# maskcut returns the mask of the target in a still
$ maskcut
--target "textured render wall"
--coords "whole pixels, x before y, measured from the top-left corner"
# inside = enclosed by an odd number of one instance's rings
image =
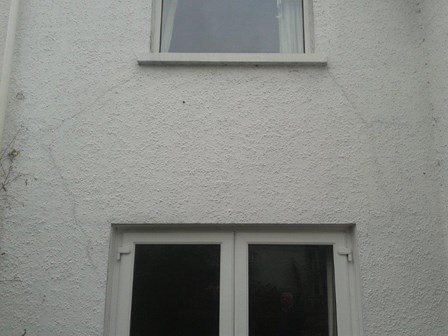
[[[4,49],[6,36],[8,19],[9,14],[10,0],[0,0],[0,72],[1,74],[3,61],[4,53]]]
[[[3,335],[21,335],[26,327],[29,335],[102,335],[110,223],[117,222],[237,222],[326,223],[357,222],[365,335],[446,335],[446,266],[435,181],[433,123],[427,89],[420,6],[409,0],[381,1],[315,1],[316,49],[329,55],[329,67],[137,67],[134,53],[147,50],[149,31],[150,1],[35,0],[23,2],[7,129],[9,139],[20,129],[15,146],[21,151],[15,171],[22,175],[8,190],[4,203],[0,243],[0,318]]]
[[[448,161],[448,115],[447,111],[448,101],[448,65],[446,61],[448,53],[448,44],[446,43],[448,36],[448,23],[446,19],[448,15],[448,3],[445,1],[439,1],[427,0],[422,3],[422,24],[424,28],[425,36],[425,44],[427,51],[427,65],[428,79],[431,107],[433,118],[435,149],[435,161],[438,176],[437,185],[440,191],[440,207],[442,221],[448,233],[448,171],[447,167]],[[446,239],[447,247],[448,250],[448,239]]]

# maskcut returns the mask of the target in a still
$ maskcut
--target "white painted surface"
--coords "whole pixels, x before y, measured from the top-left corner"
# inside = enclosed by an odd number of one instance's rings
[[[437,178],[435,182],[435,187],[439,189],[440,195],[439,203],[441,220],[446,229],[445,236],[446,245],[448,250],[448,171],[447,167],[448,161],[448,115],[447,111],[448,101],[448,64],[447,60],[448,50],[448,44],[446,43],[448,36],[448,25],[446,21],[448,14],[448,2],[444,1],[439,1],[427,0],[422,3],[422,15],[424,19],[422,23],[422,27],[425,33],[425,40],[424,44],[427,54],[425,65],[426,70],[430,96],[430,106],[433,116],[433,120],[435,152],[434,164]],[[448,265],[448,258],[445,258],[445,265]]]
[[[318,1],[314,2],[316,51],[328,55],[328,67],[138,67],[135,53],[149,47],[150,1],[33,0],[23,2],[7,122],[7,137],[11,138],[22,127],[16,146],[21,152],[15,169],[24,176],[13,184],[4,198],[0,236],[0,317],[3,335],[21,335],[26,327],[29,335],[102,335],[106,276],[110,224],[114,222],[194,222],[357,223],[365,336],[448,335],[446,246],[444,242],[446,219],[446,147],[446,46],[435,46],[447,34],[446,5],[443,1]],[[431,104],[436,105],[440,123],[434,126]]]
[[[4,51],[1,65],[0,80],[0,148],[3,135],[5,117],[9,100],[9,86],[13,63],[15,44],[15,39],[19,16],[20,4],[20,0],[11,0],[6,33],[6,36],[4,40]],[[2,171],[6,177],[9,175],[2,164]],[[6,189],[4,186],[2,189]]]
[[[8,20],[9,11],[10,7],[10,0],[1,0],[0,3],[0,67],[1,69],[1,64],[3,64],[4,51],[6,36]]]

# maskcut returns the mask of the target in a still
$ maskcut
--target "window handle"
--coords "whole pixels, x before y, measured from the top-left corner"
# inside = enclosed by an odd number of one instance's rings
[[[348,248],[341,248],[338,250],[338,254],[340,255],[344,255],[348,257],[347,258],[348,262],[352,262],[353,261],[353,257],[352,250]]]
[[[125,247],[122,247],[118,248],[117,253],[117,261],[120,261],[121,259],[121,255],[126,254],[130,254],[132,251],[133,250],[129,247],[123,246]]]

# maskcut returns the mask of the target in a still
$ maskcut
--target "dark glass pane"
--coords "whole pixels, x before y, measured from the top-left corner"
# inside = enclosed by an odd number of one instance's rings
[[[131,324],[131,336],[219,336],[219,291],[220,269],[220,245],[189,245],[185,244],[175,245],[142,245],[136,245],[132,301]]]
[[[336,335],[336,326],[329,322],[334,316],[334,304],[332,246],[294,245],[249,245],[249,336],[323,336]]]
[[[162,29],[162,44],[161,51],[178,52],[242,53],[279,53],[279,29],[277,0],[180,0],[176,1],[170,0],[163,0]]]

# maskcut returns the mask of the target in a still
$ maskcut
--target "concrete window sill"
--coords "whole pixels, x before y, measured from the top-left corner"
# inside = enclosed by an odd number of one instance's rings
[[[137,61],[139,65],[145,66],[152,65],[318,65],[323,66],[327,64],[327,59],[326,55],[314,53],[296,54],[283,54],[265,53],[261,54],[257,53],[250,54],[238,53],[143,53],[138,55]]]

